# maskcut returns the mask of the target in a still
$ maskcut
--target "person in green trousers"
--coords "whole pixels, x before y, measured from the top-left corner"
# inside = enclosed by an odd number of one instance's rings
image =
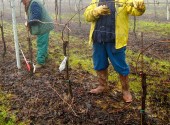
[[[28,28],[31,34],[32,35],[36,35],[37,37],[37,53],[36,62],[37,60],[36,68],[40,68],[44,66],[47,58],[48,56],[48,49],[49,35],[50,31],[54,28],[54,26],[52,22],[52,20],[49,15],[44,6],[39,0],[21,0],[25,7],[25,11],[27,16],[27,20],[26,25]]]

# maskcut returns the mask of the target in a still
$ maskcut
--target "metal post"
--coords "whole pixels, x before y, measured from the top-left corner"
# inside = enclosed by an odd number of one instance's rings
[[[18,69],[21,69],[20,57],[19,52],[18,36],[17,33],[16,21],[16,17],[15,10],[14,0],[10,0],[11,2],[12,14],[13,28],[14,37],[15,47],[16,57],[17,65]]]

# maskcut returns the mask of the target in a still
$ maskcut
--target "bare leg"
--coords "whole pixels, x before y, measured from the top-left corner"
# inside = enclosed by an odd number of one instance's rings
[[[132,102],[132,96],[130,92],[129,87],[128,76],[124,76],[120,75],[120,79],[122,86],[122,90],[123,98],[125,102]]]
[[[97,74],[99,85],[97,88],[90,90],[90,93],[98,94],[104,92],[106,89],[107,91],[107,85],[108,73],[107,69],[105,70],[97,71],[96,70]]]

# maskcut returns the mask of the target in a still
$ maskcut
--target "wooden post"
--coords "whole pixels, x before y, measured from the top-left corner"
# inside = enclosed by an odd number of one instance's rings
[[[169,6],[169,2],[170,1],[166,0],[166,4],[167,8],[166,6],[167,10],[167,20],[169,20],[170,18],[170,14],[169,10],[170,12]]]
[[[141,109],[140,111],[141,115],[141,125],[146,125],[145,114],[146,102],[147,88],[146,78],[146,74],[145,73],[141,73],[142,82],[141,80],[142,84],[142,96]]]
[[[72,87],[71,82],[69,78],[69,37],[70,35],[69,30],[68,28],[67,37],[68,35],[67,41],[64,41],[63,39],[63,48],[64,56],[67,57],[66,68],[66,80],[68,84],[68,89],[70,97],[73,98]],[[69,23],[67,26],[69,27]]]
[[[55,0],[55,9],[56,21],[57,23],[57,19],[58,17],[57,18],[58,14],[58,0]]]
[[[30,36],[30,33],[31,32],[27,31],[28,34],[27,39],[29,48],[29,52],[30,64],[30,75],[33,76],[33,69],[34,71],[33,66],[33,55],[32,48],[32,44]]]
[[[156,0],[154,0],[154,8],[155,20],[157,16],[156,9]]]
[[[143,35],[143,31],[141,34],[142,49],[141,52],[142,50],[142,56],[141,67],[142,71],[140,73],[141,77],[142,81],[141,79],[142,85],[142,95],[141,99],[142,97],[141,106],[141,111],[140,109],[141,117],[141,125],[146,125],[145,114],[145,109],[146,103],[145,105],[147,91],[146,76],[146,74],[144,72],[144,66],[143,51],[144,46]]]
[[[3,15],[1,10],[1,22],[0,26],[2,39],[4,48],[4,51],[2,55],[3,59],[3,61],[6,53],[6,44],[4,36],[4,31],[3,27],[4,29],[3,22]]]
[[[78,10],[79,16],[79,27],[81,27],[81,10],[80,12],[81,8],[80,7],[82,0],[79,0],[79,6]]]
[[[59,2],[59,21],[61,24],[61,0]]]

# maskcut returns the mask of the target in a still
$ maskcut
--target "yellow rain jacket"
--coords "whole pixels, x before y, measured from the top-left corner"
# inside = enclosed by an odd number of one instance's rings
[[[145,5],[139,10],[133,7],[132,0],[115,0],[116,16],[116,46],[115,44],[116,49],[119,49],[127,45],[129,29],[129,15],[138,16],[142,15],[145,11]],[[92,37],[94,29],[95,29],[96,22],[98,19],[93,15],[93,11],[98,5],[99,0],[92,0],[91,4],[87,7],[84,13],[84,18],[85,16],[86,21],[91,22],[91,27],[89,37],[89,43],[92,43],[93,41]]]

